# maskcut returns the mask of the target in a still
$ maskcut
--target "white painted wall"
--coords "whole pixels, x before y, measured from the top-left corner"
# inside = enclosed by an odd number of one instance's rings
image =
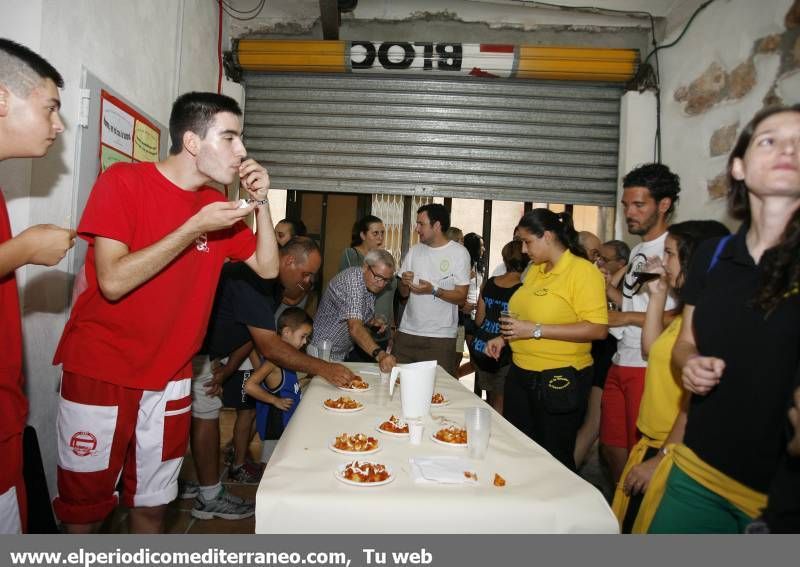
[[[189,90],[217,90],[217,4],[211,1],[115,0],[40,0],[4,0],[3,16],[0,20],[0,34],[24,43],[37,50],[59,69],[66,83],[62,93],[62,114],[67,130],[54,145],[47,157],[34,161],[28,189],[25,168],[30,169],[30,162],[5,166],[0,171],[0,184],[17,197],[9,205],[14,231],[35,223],[77,224],[73,207],[75,140],[81,71],[84,66],[155,119],[167,125],[172,102],[177,94]],[[23,301],[23,324],[27,385],[31,408],[29,420],[38,430],[52,497],[55,493],[55,422],[59,368],[51,366],[52,357],[67,318],[66,308],[70,279],[66,272],[68,264],[66,259],[55,268],[28,267],[19,271]]]
[[[617,204],[622,200],[622,179],[628,172],[642,164],[653,162],[654,158],[656,125],[656,96],[654,92],[648,91],[643,92],[631,91],[622,96],[620,110],[620,134],[619,147]],[[624,240],[632,244],[638,243],[639,239],[628,234],[624,221],[624,216],[621,208],[618,204],[616,208],[616,215],[613,238]]]
[[[30,191],[31,159],[12,159],[0,162],[0,185],[3,189],[11,222],[12,232],[15,234],[27,227],[27,220],[30,210],[30,202],[28,198]],[[42,13],[42,0],[13,0],[8,8],[4,6],[0,20],[0,37],[10,38],[26,45],[35,50],[39,49],[41,33],[40,24]],[[22,271],[16,275],[20,285],[24,285],[26,274]]]
[[[724,199],[709,199],[706,182],[725,170],[727,156],[710,157],[709,142],[712,133],[720,127],[739,121],[742,128],[759,109],[778,68],[778,54],[756,56],[754,61],[757,71],[757,85],[742,100],[722,102],[703,114],[688,117],[683,110],[683,103],[675,102],[674,95],[675,90],[690,83],[717,60],[728,72],[746,60],[756,39],[784,31],[784,17],[793,0],[718,0],[699,14],[683,38],[676,46],[660,52],[662,87],[662,123],[663,161],[680,175],[682,186],[681,199],[674,220],[707,219],[721,220],[733,228],[736,224],[726,216]],[[780,93],[786,103],[800,102],[800,77],[796,74],[780,84]],[[679,35],[680,29],[664,40],[669,43]]]

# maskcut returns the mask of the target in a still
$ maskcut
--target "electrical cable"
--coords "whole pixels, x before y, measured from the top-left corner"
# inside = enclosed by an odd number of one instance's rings
[[[651,13],[645,11],[627,10],[620,10],[607,8],[603,8],[591,6],[578,6],[555,4],[557,3],[542,2],[535,0],[517,0],[523,4],[538,6],[550,7],[568,10],[573,10],[597,14],[601,14],[605,13],[610,14],[620,14],[631,15],[639,17],[648,17],[652,19],[653,17]]]
[[[217,57],[218,55],[218,72],[217,93],[221,94],[223,68],[222,42],[223,22],[223,0],[218,0],[219,9],[218,26]]]
[[[219,2],[226,14],[237,21],[247,21],[252,20],[259,16],[266,4],[266,0],[259,0],[259,3],[253,8],[247,11],[238,10],[232,7],[229,3],[223,1]],[[245,17],[236,14],[253,14]]]
[[[223,0],[218,0],[219,11],[218,14],[218,39],[217,41],[218,71],[217,94],[221,94],[223,66],[222,57],[222,43],[223,21]],[[226,183],[224,186],[224,191],[226,198],[230,200],[232,198],[229,194],[229,187]]]
[[[692,15],[677,38],[671,43],[659,46],[654,49],[648,54],[643,63],[646,64],[649,59],[660,50],[670,48],[679,42],[688,30],[693,21],[698,14],[709,5],[716,0],[708,0],[698,7]]]
[[[661,143],[661,87],[659,70],[660,66],[658,55],[660,50],[669,48],[677,44],[683,37],[686,33],[696,17],[701,11],[715,1],[713,0],[707,0],[695,10],[679,35],[674,41],[657,47],[654,40],[654,48],[647,56],[642,65],[645,66],[651,57],[655,55],[655,65],[654,69],[656,81],[656,115],[657,119],[656,132],[656,141],[654,150],[655,154],[655,161],[661,163],[662,148]]]
[[[660,164],[662,155],[661,150],[662,145],[661,138],[661,94],[660,71],[660,63],[657,53],[654,62],[656,64],[652,67],[655,81],[656,111],[656,129],[654,138],[654,154],[653,161]],[[658,47],[656,39],[655,22],[652,15],[650,19],[652,37],[653,51],[657,51]]]
[[[222,4],[227,8],[232,11],[241,14],[250,14],[261,9],[260,6],[264,2],[260,0],[257,0],[257,5],[252,8],[244,10],[240,10],[234,7],[230,2],[230,0],[226,1],[227,0],[222,0]]]
[[[518,0],[523,3],[531,5],[579,11],[596,14],[622,14],[635,17],[646,17],[649,21],[653,49],[640,66],[641,74],[638,81],[640,85],[651,80],[646,80],[645,73],[652,75],[652,87],[655,91],[656,101],[656,126],[653,150],[653,161],[661,164],[661,106],[660,69],[657,54],[655,60],[655,65],[648,68],[646,64],[650,57],[660,49],[668,46],[658,46],[656,39],[655,18],[652,13],[644,11],[633,11],[602,8],[587,6],[571,6],[533,0]],[[707,5],[714,0],[710,0],[706,4],[700,7],[698,11]]]

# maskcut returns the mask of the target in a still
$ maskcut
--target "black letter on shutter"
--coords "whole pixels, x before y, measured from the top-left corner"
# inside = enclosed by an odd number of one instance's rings
[[[416,53],[412,45],[407,42],[383,42],[378,50],[378,58],[381,65],[386,69],[406,69],[410,67],[416,55]],[[400,62],[393,62],[389,60],[388,53],[390,48],[396,45],[400,47],[404,50],[404,59]]]
[[[351,68],[358,69],[367,69],[372,67],[374,63],[376,53],[375,48],[372,42],[364,41],[353,41],[351,44]],[[366,52],[364,60],[360,62],[353,61],[352,56],[352,46],[361,46],[365,48]]]
[[[417,42],[413,45],[418,46],[424,46],[424,70],[432,70],[433,68],[432,60],[433,54],[433,43],[423,43]]]
[[[439,70],[452,71],[460,71],[462,63],[462,44],[437,44],[436,49],[439,56],[438,67]]]

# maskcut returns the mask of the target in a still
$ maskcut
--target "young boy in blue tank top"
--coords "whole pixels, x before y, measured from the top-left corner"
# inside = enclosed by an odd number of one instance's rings
[[[256,429],[266,447],[270,447],[269,451],[262,451],[262,461],[265,462],[275,443],[269,443],[269,440],[277,440],[290,420],[301,398],[300,385],[295,371],[283,369],[270,362],[265,360],[258,369],[253,372],[245,383],[244,388],[246,393],[256,400]],[[313,329],[313,319],[303,310],[296,307],[290,307],[281,314],[277,322],[277,332],[283,341],[299,350],[305,346]]]

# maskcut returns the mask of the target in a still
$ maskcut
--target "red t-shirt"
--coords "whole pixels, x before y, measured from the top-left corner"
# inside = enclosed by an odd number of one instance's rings
[[[21,433],[25,426],[28,404],[23,392],[22,359],[22,338],[19,299],[15,275],[13,271],[0,279],[0,347],[2,351],[0,358],[0,442]],[[2,191],[0,191],[0,245],[12,238],[9,219]]]
[[[221,269],[226,258],[245,260],[255,252],[255,236],[244,222],[200,237],[155,276],[117,301],[108,301],[99,290],[95,266],[94,237],[99,236],[123,242],[133,252],[146,248],[174,231],[206,204],[225,199],[220,192],[208,186],[195,191],[185,191],[173,184],[158,171],[153,163],[141,164],[116,164],[103,173],[95,184],[78,228],[79,235],[89,243],[85,266],[88,287],[77,299],[55,355],[54,364],[63,363],[64,370],[103,381],[139,389],[161,390],[171,378],[191,376],[190,359],[201,347]]]

